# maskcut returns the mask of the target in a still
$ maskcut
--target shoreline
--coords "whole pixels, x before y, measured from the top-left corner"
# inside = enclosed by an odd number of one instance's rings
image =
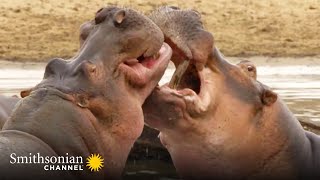
[[[225,57],[227,60],[233,64],[235,64],[243,60],[248,60],[252,62],[257,66],[293,66],[297,65],[314,66],[320,66],[320,54],[315,56],[293,57],[281,57],[259,56],[251,56],[237,57],[233,56],[229,57]],[[45,65],[49,62],[47,61],[40,62],[38,61],[29,61],[17,60],[11,61],[13,60],[0,59],[0,70],[3,69],[11,68],[18,69],[22,68],[23,69],[35,69],[45,67]],[[173,68],[172,64],[168,66]]]
[[[309,111],[302,109],[308,109],[315,110],[317,105],[319,106],[318,102],[311,103],[308,96],[304,98],[303,94],[299,94],[301,88],[294,89],[296,86],[303,87],[301,84],[309,82],[305,77],[312,78],[310,72],[314,79],[313,84],[306,87],[316,88],[318,93],[319,85],[319,74],[318,70],[320,67],[320,56],[306,57],[295,58],[287,57],[275,57],[255,56],[250,57],[226,57],[231,63],[235,64],[243,60],[249,60],[256,64],[257,68],[261,68],[260,79],[261,81],[279,77],[280,79],[286,77],[291,79],[295,85],[287,85],[285,89],[278,83],[282,84],[287,81],[281,81],[273,82],[273,80],[266,84],[274,88],[280,88],[282,93],[287,93],[286,97],[296,93],[296,96],[302,98],[306,104],[296,105],[300,102],[291,99],[287,99],[288,105],[289,106],[296,111],[294,112],[302,116],[296,116],[306,130],[308,130],[320,134],[320,121],[309,120],[304,118],[308,116]],[[8,77],[17,81],[10,91],[0,91],[1,92],[7,95],[18,95],[20,90],[30,86],[27,84],[35,84],[40,81],[47,62],[21,62],[4,60],[0,60],[0,74],[2,73],[4,77]],[[162,79],[168,79],[172,74],[174,70],[173,64],[171,63],[168,68],[167,74],[164,75]],[[296,73],[304,75],[304,80],[300,80],[292,79],[292,77],[290,76],[297,77]],[[269,68],[272,68],[275,73],[270,75]],[[315,115],[317,115],[318,111],[315,112],[311,111]],[[2,86],[8,90],[4,83]],[[13,86],[13,83],[9,83],[9,86]],[[320,97],[313,94],[312,97]],[[264,75],[265,79],[262,78]],[[307,82],[303,81],[307,80]]]

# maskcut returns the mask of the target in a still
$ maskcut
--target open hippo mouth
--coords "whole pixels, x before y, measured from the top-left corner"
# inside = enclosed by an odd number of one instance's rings
[[[149,17],[162,31],[164,35],[164,41],[169,44],[173,51],[171,60],[174,64],[176,69],[169,83],[168,83],[160,87],[158,85],[147,99],[143,107],[146,122],[152,127],[161,128],[167,125],[171,127],[176,122],[181,122],[174,120],[183,119],[190,119],[202,116],[204,112],[208,110],[211,102],[211,90],[208,85],[212,83],[210,78],[207,75],[209,68],[205,67],[212,52],[213,44],[213,38],[211,34],[204,29],[201,17],[198,12],[191,10],[180,10],[179,8],[170,6],[164,6],[152,12]],[[156,104],[165,108],[154,108]],[[159,116],[162,119],[166,119],[166,123],[163,123],[163,120],[160,121]]]
[[[151,56],[147,57],[145,57],[145,53],[141,54],[139,57],[133,58],[129,58],[120,63],[119,69],[123,71],[126,75],[129,80],[135,84],[139,85],[143,85],[147,83],[159,68],[164,69],[163,66],[166,66],[172,54],[172,50],[168,44],[164,43],[163,44],[158,52]]]
[[[191,96],[191,95],[196,96],[200,96],[203,83],[203,76],[201,70],[198,70],[201,68],[197,68],[196,64],[196,60],[190,59],[186,57],[188,56],[171,41],[169,40],[171,48],[172,46],[173,48],[173,55],[174,59],[172,59],[172,61],[175,65],[176,69],[169,83],[163,85],[163,89],[164,88],[168,90],[169,87],[171,94],[181,97],[188,95]]]
[[[199,72],[194,64],[189,63],[188,59],[187,61],[182,62],[176,69],[176,70],[170,81],[169,86],[170,88],[177,89],[179,93],[179,91],[187,90],[189,91],[191,90],[195,92],[195,94],[199,94],[201,89],[201,83],[200,72]]]
[[[155,89],[155,94],[159,94],[164,99],[162,99],[170,104],[174,104],[178,107],[182,108],[182,111],[185,117],[189,115],[193,117],[201,115],[205,111],[207,110],[208,106],[209,99],[207,89],[207,83],[205,77],[206,69],[202,67],[202,68],[195,64],[199,61],[192,59],[186,58],[186,56],[182,54],[180,50],[175,47],[174,45],[170,44],[173,49],[174,59],[172,59],[176,67],[175,71],[169,82],[160,87],[158,85]],[[149,112],[148,117],[153,117],[151,112],[150,114]],[[178,56],[176,53],[180,52]],[[154,95],[153,98],[157,99]]]

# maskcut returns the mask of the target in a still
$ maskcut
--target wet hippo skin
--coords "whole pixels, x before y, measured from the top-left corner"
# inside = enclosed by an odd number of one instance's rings
[[[162,7],[152,13],[150,17],[161,29],[164,33],[166,42],[173,48],[172,60],[178,70],[183,60],[190,60],[190,64],[175,89],[170,88],[169,84],[156,88],[144,103],[143,108],[146,123],[150,126],[159,130],[161,142],[168,150],[179,175],[184,179],[320,179],[320,137],[314,134],[304,131],[298,121],[279,97],[265,85],[256,80],[257,71],[253,63],[245,61],[235,65],[229,63],[215,46],[212,35],[203,28],[199,13],[191,10],[181,10],[175,7]]]
[[[10,97],[5,96],[1,95],[0,96],[0,129],[2,129],[2,127],[10,115],[16,104],[20,99],[20,98],[14,96]]]
[[[163,146],[160,141],[158,137],[159,131],[144,125],[143,130],[141,136],[137,139],[132,148],[128,156],[126,167],[126,173],[132,171],[136,172],[140,170],[143,171],[148,170],[152,171],[153,170],[163,170],[161,169],[154,169],[157,165],[151,167],[147,165],[148,161],[152,161],[152,165],[153,164],[165,163],[167,168],[168,167],[173,170],[166,174],[161,173],[157,175],[153,175],[158,178],[163,177],[176,177],[176,173],[171,160],[170,155],[167,150]],[[80,48],[82,47],[83,43],[87,38],[90,33],[94,28],[94,21],[89,21],[84,23],[80,27],[80,32],[79,36]],[[139,169],[136,163],[140,163],[146,165]],[[133,177],[136,176],[131,173],[129,178],[141,178],[141,176]],[[146,180],[151,177],[145,176]],[[128,178],[128,174],[123,178]]]
[[[167,44],[163,43],[163,33],[152,21],[141,14],[131,9],[112,7],[106,7],[97,12],[94,20],[89,22],[93,27],[83,42],[79,52],[68,61],[56,58],[50,61],[46,67],[43,79],[36,87],[22,93],[25,97],[17,104],[16,108],[0,133],[0,179],[89,179],[120,179],[129,152],[135,141],[140,135],[144,126],[142,107],[144,101],[154,88],[163,74],[171,56],[172,50]],[[98,172],[90,172],[84,164],[84,171],[43,171],[43,164],[25,164],[19,165],[10,163],[10,156],[13,152],[20,156],[39,153],[43,156],[65,156],[67,152],[69,156],[81,156],[85,158],[94,153],[100,154],[104,159],[104,167]]]

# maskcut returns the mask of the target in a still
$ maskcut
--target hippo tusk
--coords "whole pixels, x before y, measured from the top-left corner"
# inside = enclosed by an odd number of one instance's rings
[[[177,87],[180,82],[183,75],[186,71],[189,66],[190,62],[189,60],[185,60],[184,62],[177,67],[169,83],[169,87],[173,89],[177,89]]]

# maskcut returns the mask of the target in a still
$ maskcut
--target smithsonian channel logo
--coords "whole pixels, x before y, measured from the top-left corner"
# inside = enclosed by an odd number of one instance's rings
[[[39,153],[33,154],[31,153],[30,152],[28,156],[19,156],[15,153],[11,153],[10,156],[10,163],[13,164],[43,164],[43,169],[46,171],[82,171],[86,168],[85,167],[91,171],[96,172],[100,170],[104,167],[103,162],[104,164],[104,160],[102,156],[98,154],[92,154],[88,157],[84,159],[82,156],[70,156],[67,152],[65,156],[43,156]],[[83,163],[85,162],[86,164]]]

